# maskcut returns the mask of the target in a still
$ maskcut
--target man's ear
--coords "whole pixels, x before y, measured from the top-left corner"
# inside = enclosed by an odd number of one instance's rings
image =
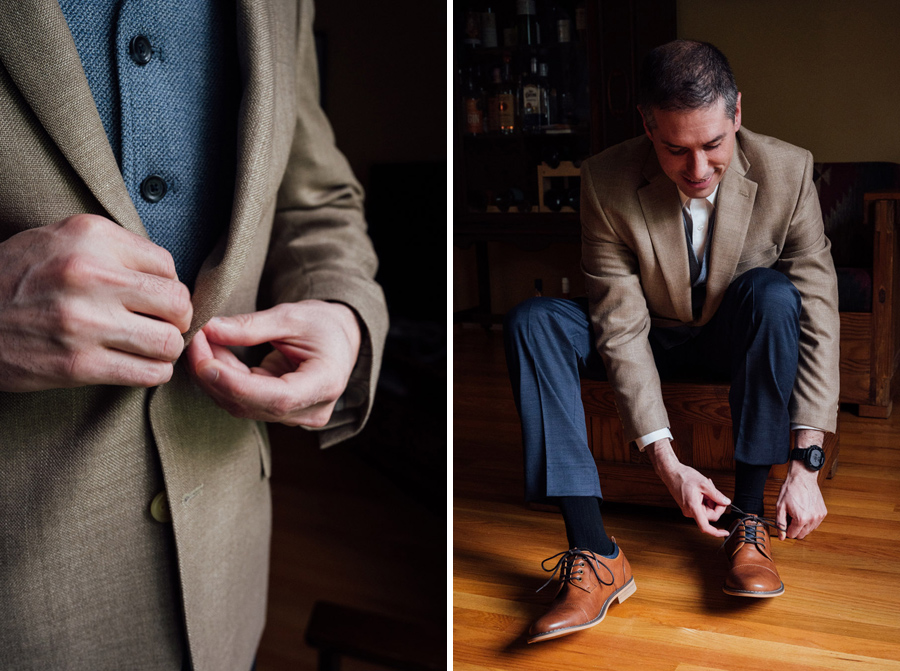
[[[741,123],[741,93],[738,91],[737,96],[735,110],[735,132],[740,131]]]
[[[643,127],[648,138],[652,141],[653,139],[651,130],[647,122],[647,119],[641,106],[638,104],[637,108],[641,116],[642,120]]]

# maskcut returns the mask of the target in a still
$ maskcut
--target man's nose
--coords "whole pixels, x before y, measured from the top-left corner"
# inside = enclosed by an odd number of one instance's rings
[[[691,152],[688,154],[687,167],[688,173],[692,179],[700,180],[706,176],[707,168],[707,162],[705,154],[702,152]]]

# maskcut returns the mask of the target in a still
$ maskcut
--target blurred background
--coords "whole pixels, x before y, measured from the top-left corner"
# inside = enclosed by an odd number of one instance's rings
[[[317,650],[306,643],[306,630],[314,619],[313,638],[321,643],[332,635],[348,637],[347,646],[384,647],[396,635],[416,638],[419,647],[376,651],[424,660],[446,658],[446,469],[447,459],[446,212],[446,5],[430,0],[365,3],[333,0],[317,3],[315,29],[319,49],[323,106],[335,131],[337,142],[366,191],[368,228],[381,263],[377,278],[385,292],[392,321],[374,407],[366,429],[352,441],[319,451],[303,430],[272,425],[274,530],[267,625],[258,655],[258,671],[317,669]],[[382,667],[348,656],[340,667],[348,671]],[[320,607],[313,618],[313,606],[320,601],[334,603],[338,611]]]

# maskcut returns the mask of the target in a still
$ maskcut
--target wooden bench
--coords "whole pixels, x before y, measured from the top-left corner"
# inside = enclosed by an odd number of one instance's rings
[[[674,438],[674,448],[681,462],[690,465],[711,479],[725,495],[732,497],[734,489],[733,441],[728,397],[729,385],[722,383],[663,382],[662,391]],[[626,443],[616,407],[614,393],[610,384],[604,381],[582,380],[582,389],[589,443],[596,463],[605,500],[657,506],[675,506],[674,500],[655,472],[647,456],[639,451],[634,443]],[[766,486],[765,499],[767,514],[774,514],[775,504],[781,485],[786,477],[788,464],[773,466]],[[839,443],[837,434],[827,434],[824,447],[826,462],[819,474],[819,486],[835,473],[838,463]]]

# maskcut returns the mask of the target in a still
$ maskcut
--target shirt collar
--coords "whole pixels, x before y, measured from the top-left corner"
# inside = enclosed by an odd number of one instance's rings
[[[716,207],[716,201],[719,184],[717,184],[713,191],[710,195],[706,197],[707,201],[709,202],[713,209]],[[682,204],[682,208],[690,207],[689,203],[690,203],[691,198],[687,196],[678,188],[678,193]]]

